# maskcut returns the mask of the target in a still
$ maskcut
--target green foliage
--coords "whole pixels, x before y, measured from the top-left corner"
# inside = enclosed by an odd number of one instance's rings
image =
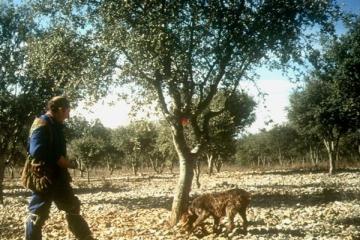
[[[74,118],[69,121],[66,130],[66,135],[69,142],[68,150],[70,158],[76,159],[82,167],[89,169],[95,166],[108,167],[113,166],[119,164],[121,157],[121,153],[115,149],[111,142],[111,130],[106,128],[97,120],[93,122],[88,122],[84,119],[80,118]]]
[[[359,163],[360,161],[360,135],[358,131],[357,132],[353,132],[345,135],[341,140],[339,144],[339,154],[343,160],[344,160],[351,163]]]
[[[177,154],[173,143],[172,134],[170,129],[164,121],[161,121],[156,127],[157,135],[155,141],[155,145],[153,151],[153,156],[159,160],[161,164],[166,165],[172,169],[172,168],[175,164],[177,161]]]
[[[337,41],[330,43],[328,47],[323,55],[318,55],[313,62],[315,69],[308,78],[305,87],[302,91],[294,93],[290,99],[291,107],[289,111],[289,119],[295,123],[301,130],[307,133],[316,134],[322,138],[335,139],[349,131],[353,131],[359,129],[360,103],[360,99],[359,95],[360,87],[359,75],[360,59],[360,20],[358,19],[351,27],[348,33]]]
[[[249,126],[255,119],[254,111],[256,103],[250,96],[243,92],[239,92],[228,98],[222,94],[217,95],[209,108],[214,109],[220,108],[224,105],[226,106],[223,112],[219,115],[213,118],[209,125],[209,141],[206,152],[208,156],[210,155],[215,158],[220,158],[224,162],[231,160],[236,152],[236,138],[246,126]]]
[[[71,117],[66,124],[66,128],[64,129],[66,138],[68,142],[70,142],[75,139],[78,138],[82,137],[88,133],[91,126],[90,124],[85,118],[76,116],[71,116]]]
[[[18,144],[24,146],[27,133],[27,127],[33,119],[30,119],[39,108],[39,96],[33,96],[33,93],[24,87],[25,82],[30,80],[26,74],[26,57],[25,50],[27,38],[31,35],[33,24],[30,17],[30,12],[28,8],[23,6],[17,7],[9,3],[3,3],[0,15],[0,60],[1,64],[0,71],[0,154],[6,153],[10,148],[17,147]]]
[[[112,133],[111,140],[112,144],[118,151],[122,152],[127,164],[132,167],[136,174],[141,165],[151,165],[153,158],[157,158],[157,160],[161,160],[158,155],[158,151],[156,147],[156,140],[158,132],[157,132],[155,127],[152,123],[143,121],[139,121],[133,123],[126,127],[122,127],[115,129]]]
[[[69,148],[71,155],[81,163],[81,167],[85,167],[86,169],[90,169],[96,165],[100,165],[100,161],[102,161],[101,157],[103,156],[104,148],[105,144],[103,140],[90,135],[88,135],[83,137],[76,139],[71,142],[71,148]]]
[[[330,172],[331,174],[334,168],[334,158],[339,156],[339,141],[346,133],[357,131],[360,127],[360,97],[359,93],[360,87],[360,59],[359,55],[360,51],[360,18],[357,18],[351,26],[348,33],[338,40],[329,43],[323,54],[317,53],[313,55],[312,62],[315,68],[308,77],[304,89],[293,94],[290,98],[290,102],[289,119],[298,127],[299,131],[303,132],[308,135],[316,135],[323,140],[329,154]]]
[[[27,67],[30,75],[36,80],[30,87],[37,92],[41,92],[43,88],[49,90],[54,94],[65,94],[74,100],[85,98],[85,96],[94,96],[95,98],[106,95],[108,88],[108,84],[112,71],[107,69],[100,61],[100,55],[102,55],[104,50],[96,44],[92,38],[82,36],[82,35],[74,30],[70,29],[65,25],[58,25],[56,24],[45,31],[39,36],[32,38],[27,41],[28,47],[28,52],[27,54],[29,63]],[[111,61],[103,56],[101,61]]]
[[[95,42],[65,25],[60,21],[50,21],[34,11],[32,4],[26,4],[21,1],[15,5],[9,1],[1,2],[0,27],[0,58],[1,62],[0,77],[0,128],[1,154],[8,148],[8,143],[21,144],[25,145],[28,129],[35,115],[39,115],[43,111],[47,101],[55,95],[66,94],[71,98],[72,102],[75,106],[77,100],[83,98],[91,92],[95,97],[105,94],[112,71],[106,68],[106,61],[111,61],[111,54],[109,54]]]
[[[314,79],[307,81],[306,88],[302,91],[293,93],[290,97],[289,119],[298,127],[299,131],[309,134],[316,134],[321,138],[325,137],[334,138],[334,135],[338,136],[344,132],[342,122],[340,111],[341,111],[341,106],[334,95],[334,90],[329,82]]]
[[[271,166],[276,165],[283,165],[293,163],[303,159],[307,153],[307,147],[306,142],[298,133],[295,128],[287,124],[277,125],[268,131],[264,130],[259,133],[245,136],[239,139],[237,143],[236,156],[236,160],[243,165],[267,165]]]
[[[307,33],[302,31],[307,26],[319,25],[325,34],[333,31],[331,22],[337,15],[337,7],[331,2],[314,1],[310,4],[302,1],[215,1],[165,1],[161,2],[147,1],[73,1],[66,2],[60,1],[50,1],[57,6],[56,12],[46,7],[48,1],[35,1],[43,14],[59,21],[65,18],[73,29],[85,28],[82,32],[85,36],[95,37],[107,49],[118,57],[118,62],[112,62],[114,69],[118,69],[117,82],[132,88],[140,96],[139,101],[157,101],[168,122],[179,130],[181,126],[180,119],[184,117],[190,119],[196,144],[207,142],[210,121],[201,121],[201,119],[210,119],[216,116],[217,112],[209,111],[209,106],[219,93],[231,99],[235,94],[240,80],[251,77],[251,70],[264,61],[284,65],[290,60],[301,62],[302,50],[312,47]],[[220,110],[227,107],[222,105]]]

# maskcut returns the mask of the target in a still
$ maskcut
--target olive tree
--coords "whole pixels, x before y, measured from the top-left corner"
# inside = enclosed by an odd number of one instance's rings
[[[92,90],[93,99],[102,95],[108,87],[107,81],[111,78],[113,69],[105,66],[100,63],[115,60],[109,52],[95,44],[94,37],[85,36],[78,31],[68,27],[66,21],[50,19],[38,14],[38,9],[33,7],[32,2],[19,1],[1,1],[0,26],[0,58],[1,62],[0,77],[0,186],[2,186],[5,156],[14,147],[20,144],[25,145],[29,128],[34,117],[43,111],[47,101],[55,95],[66,94],[74,104]],[[2,201],[2,187],[0,187],[0,201]]]
[[[30,125],[28,117],[32,115],[35,111],[39,110],[39,100],[38,96],[33,96],[31,92],[24,87],[30,79],[26,74],[26,40],[31,36],[34,25],[30,18],[31,13],[28,7],[18,7],[8,2],[2,2],[0,6],[1,7],[0,18],[0,60],[1,64],[0,71],[0,203],[3,203],[3,195],[2,188],[5,166],[5,161],[14,150],[20,146],[24,149],[27,130],[26,126]]]
[[[82,137],[75,139],[70,143],[70,151],[73,158],[79,163],[81,171],[85,169],[87,173],[88,182],[90,182],[90,172],[91,168],[95,167],[100,162],[102,157],[104,154],[105,147],[105,143],[103,139],[95,137],[90,134],[87,134]]]
[[[207,147],[206,154],[208,165],[208,174],[212,175],[214,166],[218,172],[219,172],[223,162],[234,157],[236,150],[236,138],[246,126],[248,126],[255,121],[255,116],[254,111],[256,104],[252,97],[244,92],[238,92],[229,97],[227,97],[220,92],[214,99],[214,100],[210,107],[215,109],[224,105],[224,101],[227,101],[224,111],[210,122],[209,127],[210,140]]]
[[[360,97],[359,93],[360,89],[359,73],[360,59],[360,18],[358,17],[350,26],[348,33],[339,39],[330,43],[326,42],[327,45],[323,53],[315,52],[311,59],[315,69],[308,76],[303,90],[293,93],[290,99],[289,119],[302,131],[309,134],[316,134],[323,142],[328,154],[329,164],[329,174],[335,173],[336,168],[335,161],[339,151],[339,141],[347,132],[356,132],[360,127],[359,115],[360,109]]]

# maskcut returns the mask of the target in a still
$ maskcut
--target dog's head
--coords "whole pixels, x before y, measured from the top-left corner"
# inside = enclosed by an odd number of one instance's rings
[[[192,225],[195,221],[197,217],[197,216],[190,211],[190,209],[187,210],[187,211],[183,213],[180,219],[180,224],[181,228],[186,229],[184,230],[190,231],[192,227]]]

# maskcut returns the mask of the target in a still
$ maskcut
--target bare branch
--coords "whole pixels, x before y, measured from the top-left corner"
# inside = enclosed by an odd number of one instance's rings
[[[155,77],[156,80],[153,83],[154,86],[156,90],[158,97],[158,102],[162,110],[164,115],[168,122],[169,121],[170,121],[172,117],[167,106],[163,92],[163,90],[161,84],[161,78],[160,74],[155,73],[156,76]]]
[[[210,103],[216,93],[218,89],[218,86],[224,75],[226,71],[225,70],[231,58],[233,52],[233,48],[228,44],[225,50],[225,54],[219,62],[219,71],[212,84],[211,84],[209,93],[203,101],[199,102],[197,110],[195,114],[197,115],[204,111],[205,109]]]

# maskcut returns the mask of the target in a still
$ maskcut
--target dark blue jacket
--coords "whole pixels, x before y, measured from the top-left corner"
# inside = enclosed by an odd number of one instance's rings
[[[29,154],[39,162],[41,161],[50,166],[54,166],[55,170],[60,167],[56,164],[61,155],[62,156],[66,157],[66,143],[64,135],[63,130],[64,125],[56,122],[50,116],[46,115],[41,115],[40,117],[35,119],[31,127],[29,137]]]

